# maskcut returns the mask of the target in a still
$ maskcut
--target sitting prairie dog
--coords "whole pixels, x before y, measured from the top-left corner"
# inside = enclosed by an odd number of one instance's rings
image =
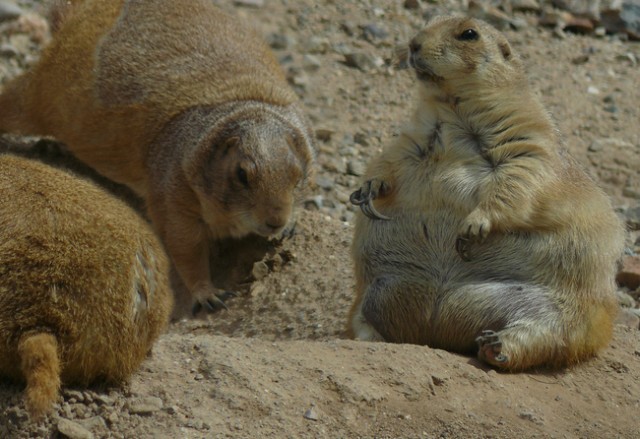
[[[624,247],[624,230],[607,197],[561,146],[556,129],[538,99],[530,90],[522,65],[504,36],[482,20],[449,16],[436,18],[412,39],[407,48],[408,64],[417,72],[417,109],[400,136],[369,164],[363,186],[351,195],[353,203],[361,205],[364,213],[357,216],[352,251],[355,264],[356,294],[349,316],[349,334],[358,339],[423,344],[462,353],[477,353],[480,359],[500,369],[515,371],[537,366],[562,367],[592,356],[609,342],[617,309],[614,280],[615,264]]]
[[[314,153],[311,130],[296,97],[268,45],[236,19],[220,11],[211,0],[133,0],[123,1],[83,0],[57,3],[53,40],[31,71],[9,83],[0,98],[0,131],[51,136],[67,144],[73,154],[105,176],[134,189],[146,201],[148,213],[180,277],[192,297],[196,309],[224,307],[226,293],[212,285],[209,264],[210,245],[218,239],[251,235],[276,236],[292,223],[293,209],[303,196],[309,180]]]
[[[147,223],[124,203],[93,184],[65,172],[30,159],[4,154],[0,158],[0,376],[26,382],[26,407],[35,419],[48,412],[58,397],[60,385],[87,385],[95,381],[122,383],[137,369],[168,322],[173,299],[168,280],[169,265],[161,244]]]

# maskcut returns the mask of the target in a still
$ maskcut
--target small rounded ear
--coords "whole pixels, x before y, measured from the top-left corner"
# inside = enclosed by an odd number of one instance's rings
[[[499,48],[501,52],[503,57],[505,60],[509,60],[511,58],[512,54],[511,48],[508,42],[504,41],[503,41],[499,43]]]
[[[220,143],[219,149],[222,153],[223,156],[226,156],[229,151],[235,147],[239,146],[240,144],[240,137],[236,136],[232,136],[225,139],[221,142]]]
[[[223,143],[224,147],[228,149],[239,145],[240,143],[240,137],[236,136],[232,136],[223,141]]]

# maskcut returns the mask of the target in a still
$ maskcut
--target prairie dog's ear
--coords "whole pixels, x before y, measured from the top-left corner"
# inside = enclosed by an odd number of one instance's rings
[[[220,150],[222,151],[223,155],[225,155],[232,149],[239,146],[241,142],[241,141],[240,137],[236,136],[232,136],[222,140],[220,143]]]
[[[512,51],[510,46],[508,42],[506,40],[504,41],[500,41],[498,45],[501,53],[503,57],[506,61],[510,59],[512,55]]]

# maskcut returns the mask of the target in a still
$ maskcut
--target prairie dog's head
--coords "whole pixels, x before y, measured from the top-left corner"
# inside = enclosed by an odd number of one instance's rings
[[[201,142],[199,164],[191,183],[201,203],[203,220],[210,225],[213,235],[240,237],[253,233],[263,236],[273,236],[282,231],[291,220],[294,207],[301,200],[307,185],[313,153],[310,137],[302,121],[294,114],[280,114],[272,110],[256,109],[247,109],[231,116],[219,123],[210,136]]]
[[[441,16],[434,19],[410,41],[405,51],[409,66],[415,69],[418,79],[428,86],[450,87],[455,88],[459,86],[483,84],[501,86],[522,78],[522,69],[520,61],[514,54],[505,36],[488,24],[480,20],[466,17]]]

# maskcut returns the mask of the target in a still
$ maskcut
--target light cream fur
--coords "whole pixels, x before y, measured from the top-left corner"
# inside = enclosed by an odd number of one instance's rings
[[[406,48],[409,63],[417,73],[416,110],[400,136],[369,164],[363,187],[354,196],[358,199],[373,199],[373,208],[390,221],[358,214],[352,248],[356,277],[356,295],[349,317],[349,333],[359,339],[414,343],[466,353],[477,352],[480,359],[505,370],[520,370],[536,366],[564,366],[591,356],[608,343],[617,310],[614,279],[615,264],[623,249],[624,231],[606,196],[563,148],[551,119],[529,87],[522,65],[504,36],[482,21],[461,17],[438,17],[416,36]]]

